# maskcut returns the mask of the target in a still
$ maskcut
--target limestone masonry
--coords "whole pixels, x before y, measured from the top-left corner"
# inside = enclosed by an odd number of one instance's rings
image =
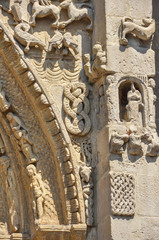
[[[159,1],[155,0],[21,0],[0,0],[0,161],[0,240],[159,240],[159,113],[158,109],[159,103],[159,46]]]

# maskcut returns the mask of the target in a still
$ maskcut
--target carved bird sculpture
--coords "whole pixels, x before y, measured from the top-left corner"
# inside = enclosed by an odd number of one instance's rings
[[[63,40],[64,46],[70,48],[74,50],[74,51],[76,55],[79,51],[78,50],[78,44],[76,40],[75,40],[71,34],[72,33],[66,32],[63,37]]]
[[[62,33],[57,30],[55,30],[55,34],[54,35],[49,42],[48,52],[49,50],[49,53],[52,49],[53,48],[54,48],[58,51],[63,45],[62,41],[63,43],[63,37]]]

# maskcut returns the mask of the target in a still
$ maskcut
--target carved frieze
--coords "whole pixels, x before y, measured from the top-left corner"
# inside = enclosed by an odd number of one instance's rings
[[[135,211],[135,179],[133,175],[132,174],[124,173],[111,172],[110,174],[111,192],[111,205],[112,213],[113,215],[130,216],[134,215]]]

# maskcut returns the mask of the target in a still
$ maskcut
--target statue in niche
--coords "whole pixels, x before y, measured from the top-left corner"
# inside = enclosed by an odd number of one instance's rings
[[[43,18],[49,16],[51,16],[55,18],[55,22],[52,25],[52,27],[57,27],[58,25],[58,24],[60,17],[60,8],[52,4],[48,4],[50,3],[47,1],[41,0],[42,5],[41,6],[39,0],[31,0],[29,1],[33,4],[32,9],[32,16],[30,24],[33,26],[37,25],[36,24],[36,18]]]
[[[11,7],[11,9],[8,9],[4,8],[1,4],[0,7],[1,8],[5,11],[8,12],[8,13],[13,15],[14,23],[16,25],[20,22],[21,22],[23,21],[22,16],[22,8],[21,6],[22,0],[14,0],[14,3]]]
[[[10,103],[6,100],[5,93],[3,90],[2,85],[1,83],[0,85],[0,108],[1,112],[5,112],[9,109],[10,105]]]
[[[19,147],[19,151],[21,151],[23,153],[27,160],[27,164],[29,164],[37,162],[37,160],[33,152],[32,148],[33,144],[30,138],[29,137],[27,132],[24,126],[19,118],[12,113],[8,113],[7,115],[7,119],[9,120],[10,125],[12,129],[13,134],[17,140]]]
[[[26,170],[28,175],[31,180],[31,182],[30,186],[32,191],[33,199],[33,206],[34,216],[36,220],[38,220],[39,223],[44,214],[44,210],[45,196],[45,190],[43,182],[40,174],[37,173],[36,167],[32,164],[31,164],[27,166]]]
[[[7,171],[6,186],[7,197],[9,209],[9,214],[10,218],[11,228],[12,232],[17,232],[20,226],[20,211],[19,206],[18,195],[16,183],[15,176],[12,168],[10,166]]]
[[[85,54],[84,56],[84,60],[85,64],[84,67],[85,73],[88,78],[90,83],[94,83],[95,82],[100,78],[106,73],[106,55],[105,51],[102,50],[102,48],[101,44],[97,43],[98,44],[95,44],[93,48],[94,60],[92,67],[91,68],[90,54]]]
[[[152,19],[147,18],[143,19],[143,22],[144,26],[140,26],[137,24],[133,22],[132,18],[128,17],[124,17],[121,22],[122,24],[122,36],[120,40],[120,44],[123,45],[127,45],[128,43],[128,39],[127,41],[126,35],[131,33],[140,39],[146,41],[150,39],[154,33],[155,31],[155,21]]]
[[[120,154],[124,153],[124,145],[127,141],[128,143],[129,138],[128,134],[118,134],[116,130],[114,130],[111,136],[110,145],[110,152],[114,154]]]
[[[131,84],[131,89],[132,90],[128,91],[127,96],[128,104],[126,106],[127,116],[127,121],[130,122],[135,123],[141,126],[142,124],[142,110],[144,106],[142,102],[142,96],[140,92],[135,87],[133,81]]]
[[[63,9],[67,9],[68,13],[69,20],[62,22],[59,23],[59,27],[64,28],[71,23],[75,21],[78,21],[85,18],[89,20],[90,21],[90,25],[89,26],[88,25],[86,30],[91,31],[92,31],[93,27],[93,11],[90,7],[88,8],[84,8],[80,9],[76,7],[72,0],[65,0],[60,3],[60,7]],[[82,6],[82,5],[83,4],[79,5]]]
[[[143,154],[143,151],[141,143],[142,134],[138,135],[140,134],[137,134],[137,128],[135,127],[130,127],[129,143],[129,154],[133,155],[137,155],[139,156]]]

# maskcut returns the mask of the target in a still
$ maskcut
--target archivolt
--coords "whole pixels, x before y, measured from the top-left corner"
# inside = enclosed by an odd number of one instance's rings
[[[0,81],[2,84],[8,100],[11,104],[10,111],[18,115],[26,127],[29,135],[32,139],[35,147],[35,151],[38,159],[37,168],[38,172],[41,172],[43,182],[44,182],[48,192],[48,205],[47,214],[51,216],[47,220],[47,225],[49,219],[51,225],[66,224],[64,225],[85,223],[85,217],[83,202],[78,201],[82,199],[81,186],[77,182],[79,177],[75,172],[72,161],[70,144],[68,136],[61,127],[52,106],[44,92],[45,91],[39,83],[37,78],[26,59],[25,59],[21,50],[15,43],[14,39],[10,35],[4,25],[0,22],[0,52],[1,56],[0,61]],[[1,113],[1,133],[6,149],[7,154],[10,159],[11,164],[16,176],[16,181],[18,186],[19,200],[21,207],[23,210],[21,214],[21,231],[28,230],[33,224],[34,218],[30,203],[31,196],[29,190],[28,181],[28,177],[26,174],[26,165],[22,155],[18,150],[18,146],[11,131],[6,115]],[[83,229],[85,232],[85,227]]]

